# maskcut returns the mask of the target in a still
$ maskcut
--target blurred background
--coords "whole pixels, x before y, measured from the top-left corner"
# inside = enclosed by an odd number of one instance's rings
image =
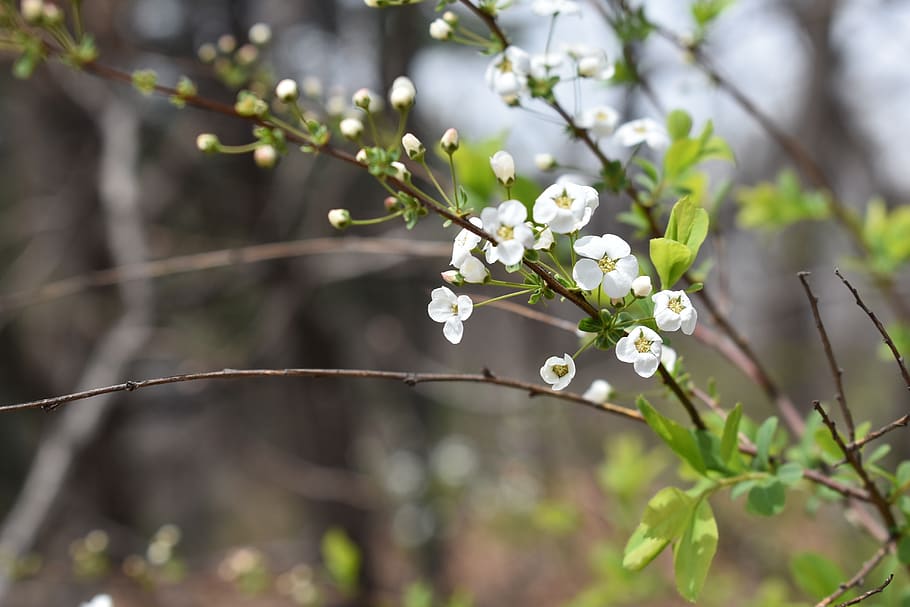
[[[677,605],[668,555],[642,575],[621,571],[621,548],[658,483],[678,483],[676,465],[641,426],[563,402],[476,385],[408,386],[371,380],[258,379],[186,383],[106,396],[45,413],[35,410],[3,415],[0,431],[0,605],[74,605],[107,591],[118,606],[423,604],[430,586],[443,604],[510,605]],[[460,347],[451,346],[426,314],[426,304],[448,262],[452,233],[430,217],[410,233],[396,223],[338,233],[325,220],[328,209],[344,206],[360,217],[381,215],[384,192],[368,175],[328,158],[289,153],[274,170],[257,169],[249,156],[207,156],[195,150],[196,134],[213,131],[227,144],[250,141],[248,123],[188,108],[52,64],[22,83],[4,69],[0,80],[0,402],[20,402],[133,379],[217,369],[309,367],[495,373],[536,383],[544,358],[577,349],[575,336],[492,307],[475,311]],[[433,5],[372,11],[356,0],[285,2],[277,0],[97,0],[85,3],[86,27],[96,35],[102,62],[124,70],[152,67],[166,85],[185,73],[211,98],[231,103],[235,94],[195,57],[199,46],[231,33],[242,46],[253,23],[270,23],[274,38],[261,52],[276,77],[318,80],[325,96],[349,96],[362,85],[384,92],[396,75],[409,74],[419,91],[410,129],[427,144],[454,126],[468,143],[500,137],[523,173],[543,188],[556,178],[534,168],[533,154],[547,151],[582,174],[595,168],[583,147],[566,143],[552,114],[506,107],[483,83],[488,57],[428,38]],[[839,263],[887,321],[890,313],[850,260],[851,246],[842,231],[828,223],[803,223],[775,233],[737,231],[736,187],[774,179],[789,161],[764,130],[683,54],[663,40],[632,48],[648,87],[594,86],[582,90],[581,105],[610,104],[627,120],[685,108],[700,128],[708,118],[736,152],[737,167],[712,166],[717,182],[732,179],[732,192],[718,207],[717,233],[701,255],[722,257],[706,281],[805,416],[813,399],[831,400],[833,389],[796,271],[811,270],[857,418],[878,428],[907,410],[907,399],[892,363],[878,356],[879,338],[832,272]],[[845,204],[860,209],[875,195],[899,205],[910,191],[910,70],[910,3],[893,0],[740,0],[717,21],[705,48],[718,70],[818,160]],[[821,506],[807,524],[806,509],[818,506],[805,494],[773,522],[753,517],[724,495],[714,501],[722,539],[703,604],[776,605],[808,600],[788,574],[791,555],[812,549],[851,575],[875,545],[848,524],[837,505]],[[741,403],[758,420],[773,411],[763,395],[721,357],[691,339],[673,343],[698,381],[715,378],[724,404]],[[631,406],[637,393],[662,394],[608,354],[582,356],[572,389],[580,393],[596,378],[608,379],[618,391],[615,402]],[[559,18],[552,40],[601,46],[615,57],[623,53],[595,4],[584,4],[585,15]],[[549,24],[519,2],[501,20],[516,42],[531,52],[543,51]],[[687,2],[648,0],[646,14],[680,34],[693,30]],[[605,192],[589,233],[633,234],[615,218],[629,203]],[[222,257],[165,263],[156,272],[98,271],[215,251]],[[358,593],[346,596],[331,568],[358,572]],[[264,261],[250,261],[238,248],[281,242]],[[901,571],[881,605],[898,605],[908,579]],[[577,310],[552,301],[543,312],[575,322]],[[418,241],[405,256],[388,239]],[[906,448],[893,451],[884,463],[910,456]],[[372,249],[356,238],[386,238]],[[910,289],[905,275],[896,287],[903,298]]]

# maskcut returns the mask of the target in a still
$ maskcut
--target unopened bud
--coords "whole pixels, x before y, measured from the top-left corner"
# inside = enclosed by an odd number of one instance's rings
[[[459,148],[459,132],[454,128],[450,128],[446,130],[441,138],[440,143],[442,148],[446,153],[451,154]]]
[[[350,140],[355,140],[359,138],[364,129],[364,125],[359,119],[353,118],[346,118],[340,122],[339,129],[344,137]]]
[[[556,158],[552,154],[546,153],[539,153],[534,156],[535,164],[540,171],[548,171],[554,169],[558,164]]]
[[[198,134],[196,141],[196,146],[200,151],[208,153],[214,153],[218,151],[220,147],[220,141],[216,135],[209,133]]]
[[[217,57],[217,51],[214,45],[210,43],[205,43],[200,46],[197,52],[197,56],[202,63],[208,64],[213,62]]]
[[[63,21],[63,13],[57,5],[48,3],[43,5],[43,12],[42,19],[45,24],[51,26],[60,25]]]
[[[254,44],[245,44],[237,50],[235,57],[238,64],[246,66],[255,62],[259,56],[259,50]]]
[[[248,36],[249,40],[254,44],[261,46],[266,44],[272,39],[272,32],[270,26],[264,23],[256,23],[249,29]]]
[[[402,111],[408,109],[413,105],[416,94],[416,89],[410,79],[404,76],[395,79],[390,89],[389,96],[390,104],[397,110]]]
[[[464,281],[457,270],[448,270],[441,272],[441,277],[443,281],[449,284],[456,286],[461,286]]]
[[[375,93],[366,88],[362,88],[355,92],[352,98],[352,101],[355,106],[369,113],[376,113],[382,110],[382,99]]]
[[[393,196],[389,196],[384,199],[383,203],[386,210],[391,213],[397,211],[401,207],[399,200]]]
[[[442,19],[436,19],[430,23],[429,30],[429,34],[433,39],[443,41],[448,40],[453,36],[454,32],[452,25]]]
[[[282,79],[276,86],[275,93],[277,98],[283,102],[288,103],[295,101],[299,95],[299,91],[297,83],[291,79]]]
[[[447,23],[453,27],[457,26],[459,22],[459,18],[457,14],[451,11],[445,11],[442,16],[442,20],[443,20]]]
[[[229,34],[224,34],[218,38],[217,43],[218,49],[223,53],[227,54],[231,53],[235,50],[237,42],[235,37]]]
[[[497,151],[490,159],[490,165],[496,177],[502,185],[509,187],[515,182],[515,172],[514,161],[511,155],[505,151]]]
[[[265,144],[257,147],[254,151],[254,160],[257,166],[264,168],[271,168],[275,166],[278,157],[277,150],[271,145]]]
[[[362,164],[368,164],[368,156],[366,151],[363,147],[355,154],[355,160]]]
[[[411,133],[407,133],[402,138],[402,144],[407,154],[410,159],[419,162],[424,158],[425,148],[418,138]]]
[[[411,178],[411,173],[403,163],[396,161],[390,162],[390,165],[395,171],[393,177],[399,181],[405,182],[409,182]]]
[[[636,297],[646,297],[652,293],[652,284],[650,276],[646,275],[642,275],[633,280],[631,286],[632,291]]]
[[[333,209],[328,212],[328,219],[331,225],[335,228],[341,230],[345,229],[351,225],[352,221],[350,213],[347,209]]]
[[[44,10],[44,4],[43,0],[22,0],[21,7],[21,13],[26,22],[31,23],[36,23],[41,20]]]

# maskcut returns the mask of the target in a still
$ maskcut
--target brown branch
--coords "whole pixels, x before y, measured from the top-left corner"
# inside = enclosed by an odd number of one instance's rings
[[[854,296],[856,304],[867,314],[881,335],[885,344],[888,346],[898,365],[903,379],[909,391],[910,389],[910,373],[906,365],[903,357],[897,348],[893,340],[884,326],[878,318],[875,313],[871,311],[865,303],[858,291],[843,275],[839,269],[835,269],[835,273]]]
[[[494,16],[480,9],[479,7],[468,0],[459,0],[465,7],[480,19],[481,19],[500,44],[503,50],[511,44],[506,34],[500,27]]]
[[[856,451],[861,448],[866,444],[900,427],[906,427],[910,421],[910,415],[905,415],[891,422],[885,426],[875,431],[871,432],[861,439],[857,440],[846,445],[847,449],[851,451]],[[848,462],[844,459],[831,465],[834,467],[838,467]]]
[[[883,591],[892,581],[894,577],[894,573],[890,573],[887,579],[880,585],[848,601],[839,604],[837,607],[848,607],[859,603],[874,595]]]
[[[847,404],[843,383],[843,370],[838,364],[818,307],[818,297],[814,294],[808,281],[809,272],[801,271],[797,275],[802,284],[811,308],[815,323],[835,385],[836,392],[835,397],[847,426],[850,443],[856,442],[855,425],[851,412]]]
[[[659,363],[658,370],[662,381],[674,394],[686,410],[686,411],[694,425],[700,430],[706,430],[706,426],[692,401],[688,395],[673,377],[671,373],[666,369],[662,363]]]
[[[851,466],[859,477],[868,494],[869,501],[878,511],[888,530],[889,534],[893,534],[897,528],[897,523],[891,511],[890,505],[868,474],[858,457],[856,452],[849,449],[836,429],[836,424],[829,416],[818,400],[813,402],[813,407],[821,416],[833,439],[840,448]]]
[[[835,591],[817,603],[814,607],[827,607],[849,590],[864,583],[864,578],[875,568],[894,547],[895,541],[892,537],[883,546],[879,548],[873,556],[864,563],[854,576],[839,585]],[[878,588],[878,592],[890,583],[891,575],[887,582]],[[855,602],[848,602],[840,604],[838,607],[845,605],[855,604]]]

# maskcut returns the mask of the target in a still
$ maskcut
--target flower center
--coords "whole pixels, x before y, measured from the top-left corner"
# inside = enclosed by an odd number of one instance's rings
[[[595,120],[598,122],[607,122],[608,120],[608,116],[605,112],[601,111],[598,111],[595,115]]]
[[[606,256],[598,261],[598,266],[605,274],[614,271],[616,268],[618,260],[610,258]]]
[[[681,314],[685,307],[681,300],[681,296],[673,299],[670,299],[667,305],[670,310],[677,314]]]
[[[514,71],[512,63],[509,59],[504,57],[497,67],[501,73],[510,73]]]
[[[644,135],[648,133],[648,129],[646,126],[640,125],[635,127],[634,128],[634,132],[640,135]]]
[[[559,377],[563,377],[569,373],[569,369],[568,365],[564,364],[556,364],[558,365],[553,365],[552,369],[555,374]]]
[[[646,339],[644,333],[640,332],[638,339],[636,339],[634,343],[636,350],[640,353],[644,354],[650,352],[651,346],[653,344],[653,340]]]
[[[559,207],[563,209],[570,209],[574,199],[569,196],[567,192],[564,189],[562,193],[557,197],[553,199],[554,203]]]
[[[452,304],[451,307],[451,313],[456,316],[459,314],[459,309],[458,304]]]
[[[502,225],[497,229],[496,234],[501,241],[513,239],[514,235],[514,231],[513,227]]]

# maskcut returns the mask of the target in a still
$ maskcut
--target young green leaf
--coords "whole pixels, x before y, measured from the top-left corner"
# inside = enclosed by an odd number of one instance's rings
[[[756,433],[756,447],[757,453],[753,462],[753,469],[760,470],[767,470],[769,466],[769,461],[770,449],[774,434],[777,428],[778,420],[774,415],[761,424]]]
[[[815,600],[821,599],[837,589],[841,582],[848,577],[835,563],[820,555],[807,552],[794,556],[790,562],[790,570],[794,580],[801,590]]]
[[[689,197],[683,197],[673,206],[666,230],[665,237],[686,245],[691,252],[693,262],[699,250],[707,235],[709,226],[709,217],[707,211]]]
[[[748,495],[747,504],[747,509],[750,513],[762,516],[773,516],[780,513],[784,509],[786,498],[786,494],[785,485],[776,479],[761,482],[751,488]]]
[[[692,127],[692,119],[690,115],[683,110],[678,109],[672,111],[667,117],[666,123],[668,132],[672,140],[674,141],[688,137]]]
[[[684,461],[701,474],[706,473],[706,466],[693,432],[657,412],[644,397],[640,396],[637,401],[637,405],[646,422],[665,443]]]
[[[655,238],[650,240],[650,257],[661,281],[662,289],[670,289],[678,281],[691,265],[694,259],[691,251],[685,244],[666,238]]]
[[[628,541],[624,551],[623,568],[635,571],[640,570],[653,560],[669,543],[681,535],[692,516],[695,500],[676,487],[667,487],[658,492],[648,503],[640,524]]]
[[[674,571],[678,592],[688,601],[695,602],[703,586],[717,548],[718,540],[718,529],[713,513],[707,500],[701,499],[692,510],[692,513],[674,550]]]
[[[334,583],[345,593],[351,594],[356,590],[360,572],[361,558],[359,549],[341,529],[331,529],[322,538],[322,553],[326,568]]]
[[[733,410],[729,413],[725,421],[721,441],[721,457],[723,461],[729,463],[738,445],[738,435],[739,427],[742,416],[742,403],[737,403]]]

